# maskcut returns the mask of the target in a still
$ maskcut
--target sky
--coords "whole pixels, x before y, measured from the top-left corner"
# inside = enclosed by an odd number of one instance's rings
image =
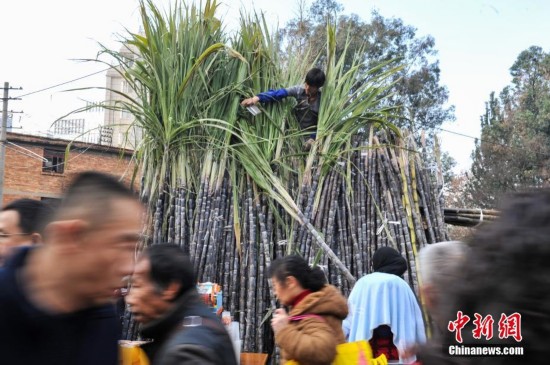
[[[484,105],[492,91],[499,92],[511,82],[509,71],[520,52],[533,45],[541,46],[545,52],[550,52],[550,0],[339,0],[346,14],[355,13],[368,22],[374,9],[387,18],[396,17],[417,29],[417,36],[433,35],[441,72],[441,83],[449,89],[449,105],[455,105],[456,120],[443,125],[440,134],[443,150],[448,152],[458,163],[455,173],[469,168],[475,139],[480,133],[479,117],[484,113]],[[13,131],[48,131],[54,121],[73,109],[82,100],[99,101],[104,99],[104,91],[68,93],[63,90],[93,86],[104,86],[106,65],[80,60],[96,58],[101,43],[112,49],[118,49],[120,36],[126,34],[126,29],[134,32],[139,29],[138,0],[96,0],[92,1],[72,0],[28,0],[24,1],[4,1],[0,7],[0,33],[3,37],[0,59],[0,82],[23,90],[10,90],[9,97],[21,96],[21,100],[10,100],[8,109],[17,113],[13,114]],[[226,0],[221,2],[219,14],[230,27],[240,10],[264,12],[273,27],[282,26],[298,12],[297,0]],[[171,0],[154,0],[163,6]],[[99,115],[94,123],[102,123]]]

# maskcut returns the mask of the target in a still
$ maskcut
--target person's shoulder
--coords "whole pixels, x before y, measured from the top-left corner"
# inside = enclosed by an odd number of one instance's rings
[[[3,282],[7,280],[8,272],[9,269],[5,267],[0,267],[0,282]]]
[[[2,288],[0,291],[0,307],[4,306],[6,302],[12,295],[11,285],[9,285],[9,283],[8,276],[9,278],[8,272],[5,268],[0,268],[0,288]]]
[[[319,292],[319,294],[323,297],[327,297],[331,299],[332,300],[338,300],[336,301],[342,300],[346,301],[346,299],[342,293],[340,289],[333,285],[329,284],[325,285]]]
[[[304,85],[297,84],[299,85],[295,85],[285,88],[285,89],[289,95],[296,96],[301,95],[299,94],[305,93],[305,88],[302,86]]]
[[[379,280],[401,282],[405,282],[402,278],[394,274],[387,273],[383,272],[374,272],[370,274],[373,279]]]
[[[3,288],[0,291],[0,305],[5,304],[6,300],[10,299],[15,300],[17,296],[17,286],[16,273],[19,266],[18,261],[14,256],[6,263],[6,265],[0,268],[0,288]]]
[[[354,286],[354,288],[357,287],[368,284],[370,282],[379,280],[383,280],[387,274],[377,272],[373,272],[363,276],[359,279],[357,281]]]
[[[352,290],[352,293],[366,288],[372,288],[373,285],[377,286],[378,285],[408,285],[404,280],[396,275],[392,274],[385,273],[379,272],[374,272],[364,276],[357,281]]]
[[[177,332],[166,347],[165,360],[161,363],[168,364],[177,364],[181,363],[190,364],[220,364],[219,360],[221,356],[217,353],[232,348],[231,341],[227,332],[221,323],[211,323],[211,318],[203,318],[202,325],[194,327],[185,327],[185,329]]]
[[[78,319],[96,324],[100,327],[103,326],[116,326],[119,320],[117,315],[115,305],[110,303],[104,305],[95,307],[88,308],[78,312],[74,313],[73,316]]]
[[[318,292],[323,293],[323,295],[329,294],[333,295],[342,296],[342,293],[340,289],[335,286],[331,284],[327,284]]]
[[[167,349],[163,357],[162,363],[167,365],[176,364],[196,364],[215,365],[219,364],[215,351],[213,351],[208,347],[198,344],[180,343],[182,344],[177,344]]]

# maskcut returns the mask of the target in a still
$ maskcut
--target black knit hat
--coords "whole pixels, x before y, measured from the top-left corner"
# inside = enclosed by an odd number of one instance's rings
[[[402,276],[407,269],[407,263],[405,259],[400,255],[398,251],[390,247],[382,247],[375,251],[372,258],[373,268],[373,272],[380,272],[392,274],[399,276]]]

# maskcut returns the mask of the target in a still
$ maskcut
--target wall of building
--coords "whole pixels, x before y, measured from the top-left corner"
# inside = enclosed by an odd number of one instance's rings
[[[117,147],[121,147],[129,149],[134,149],[142,139],[142,134],[140,128],[133,125],[134,119],[133,115],[125,111],[106,109],[104,112],[104,126],[112,129],[112,140],[111,145]],[[128,102],[128,99],[119,94],[118,92],[128,95],[133,98],[137,96],[128,83],[120,74],[116,69],[108,69],[106,76],[106,90],[105,99],[110,104],[114,106],[117,102],[123,101]],[[119,51],[120,54],[126,58],[127,62],[131,62],[136,57],[137,49],[133,46],[122,45]],[[128,47],[133,48],[132,52]]]
[[[43,171],[43,161],[33,155],[44,156],[44,149],[54,149],[63,152],[70,141],[44,138],[13,133],[8,133],[8,142],[16,143],[17,147],[7,143],[4,178],[3,204],[21,198],[43,199],[50,198],[59,198],[76,174],[83,171],[92,170],[108,173],[118,177],[122,177],[125,183],[130,186],[133,169],[130,159],[130,152],[111,147],[81,143],[74,143],[67,159],[64,164],[64,173],[49,172]],[[139,179],[134,186],[139,187]]]

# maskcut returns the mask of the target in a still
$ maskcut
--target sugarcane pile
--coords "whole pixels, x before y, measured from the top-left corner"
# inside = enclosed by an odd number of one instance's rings
[[[215,16],[216,1],[208,1],[203,9],[182,7],[164,16],[150,3],[141,3],[143,35],[131,34],[124,41],[135,55],[134,62],[129,64],[127,56],[108,49],[102,50],[119,61],[115,69],[124,77],[133,92],[126,100],[105,107],[131,113],[143,136],[135,155],[141,178],[141,197],[147,203],[150,213],[144,245],[170,243],[181,245],[190,255],[200,282],[214,282],[222,285],[224,309],[230,311],[241,326],[242,352],[272,352],[273,340],[268,318],[276,303],[265,270],[272,260],[286,254],[297,253],[325,269],[329,281],[348,294],[356,279],[369,272],[372,253],[379,247],[389,245],[399,250],[408,260],[410,268],[406,280],[417,290],[416,252],[423,245],[447,239],[439,186],[424,162],[426,156],[419,153],[414,138],[389,123],[397,109],[386,104],[388,76],[397,70],[391,63],[363,72],[358,58],[350,68],[344,65],[345,51],[337,57],[334,26],[327,26],[326,82],[322,92],[327,96],[321,104],[315,142],[309,152],[303,149],[304,135],[293,118],[291,100],[263,107],[260,115],[252,116],[240,107],[239,100],[261,90],[300,83],[310,65],[301,63],[301,57],[284,61],[280,59],[275,37],[270,36],[262,18],[242,16],[239,34],[231,38],[225,34],[222,24]],[[123,327],[127,338],[136,337],[136,328],[128,313]]]
[[[470,227],[474,227],[479,225],[485,222],[491,222],[497,219],[499,215],[499,211],[492,209],[477,209],[455,208],[444,208],[444,221],[449,224],[457,226]]]
[[[216,164],[204,164],[200,188],[194,192],[183,186],[161,194],[157,200],[151,244],[167,242],[180,244],[190,252],[200,281],[221,283],[224,307],[240,321],[243,341],[243,351],[258,352],[271,351],[273,339],[266,317],[274,307],[274,299],[264,270],[272,259],[295,251],[325,268],[329,281],[338,286],[347,296],[354,285],[314,242],[314,238],[306,226],[301,225],[281,206],[271,200],[245,171],[236,171],[234,177],[229,170],[219,176]],[[405,279],[417,290],[416,265],[416,250],[427,244],[447,239],[442,207],[437,197],[434,180],[417,152],[412,138],[397,138],[389,136],[382,130],[375,134],[372,128],[370,135],[359,133],[352,138],[353,149],[324,176],[320,166],[315,167],[310,183],[301,184],[297,179],[284,180],[304,215],[321,235],[328,246],[356,278],[370,272],[370,259],[376,248],[389,245],[396,248],[408,259],[410,268]],[[166,232],[162,228],[162,221],[169,221]]]

